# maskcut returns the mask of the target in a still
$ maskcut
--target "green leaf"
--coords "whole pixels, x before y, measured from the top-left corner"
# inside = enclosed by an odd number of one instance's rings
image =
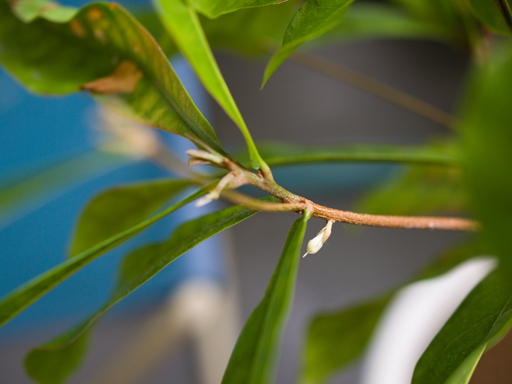
[[[301,45],[305,42],[311,40],[320,36],[337,26],[345,15],[350,5],[354,0],[307,0],[305,4],[298,10],[290,22],[284,37],[282,46],[272,57],[266,68],[262,87],[279,66]]]
[[[180,256],[201,242],[230,227],[254,215],[257,211],[251,210],[241,206],[234,206],[190,221],[179,226],[166,241],[145,246],[133,252],[125,258],[122,264],[116,286],[111,296],[103,306],[86,320],[57,338],[31,351],[26,358],[25,365],[28,375],[39,383],[44,384],[60,384],[79,364],[84,353],[83,343],[87,336],[88,331],[105,311],[139,287]],[[276,198],[265,198],[264,201],[271,202],[277,202]],[[58,361],[61,356],[65,356],[66,360]]]
[[[244,120],[232,96],[216,62],[198,17],[194,9],[183,0],[153,0],[155,7],[162,22],[179,49],[189,61],[206,89],[216,100],[240,129],[245,138],[254,168],[266,167],[260,156]]]
[[[459,367],[450,377],[446,382],[446,384],[468,384],[477,365],[486,348],[486,344],[481,347],[476,349]]]
[[[510,91],[512,87],[512,49],[506,44],[506,51],[499,52],[494,59],[492,66],[480,68],[474,75],[469,95],[464,106],[462,117],[462,125],[464,134],[464,174],[473,213],[483,228],[482,235],[491,253],[500,258],[500,268],[504,269],[512,277],[512,236],[512,186],[512,177],[510,177],[510,164],[512,164],[512,152],[509,147],[512,142],[512,115],[510,111]]]
[[[254,56],[263,56],[268,54],[270,47],[278,46],[281,42],[288,23],[297,8],[295,2],[289,1],[274,7],[264,7],[243,9],[211,20],[199,14],[200,21],[210,46],[214,49],[227,49],[243,55]],[[177,53],[177,48],[156,14],[152,12],[148,12],[136,13],[137,17],[156,39],[166,54],[170,56]]]
[[[509,0],[494,0],[490,1],[486,0],[469,0],[469,3],[476,17],[486,26],[492,31],[507,35],[511,35],[512,27],[512,13],[510,9],[512,2]]]
[[[171,179],[118,187],[102,192],[90,201],[81,215],[77,227],[76,233],[71,244],[70,257],[75,256],[100,243],[105,240],[134,226],[148,218],[158,210],[165,202],[191,185],[189,180],[175,180]]]
[[[279,2],[279,0],[225,0],[221,1],[201,0],[187,0],[196,10],[210,18],[215,18],[223,14],[235,11],[241,9],[246,8],[259,7],[271,4],[275,4]]]
[[[130,160],[124,157],[109,155],[97,152],[91,152],[61,161],[57,163],[41,167],[36,171],[27,172],[4,179],[0,185],[0,229],[13,221],[61,195],[68,190],[92,178],[127,164]]]
[[[32,21],[39,17],[41,17],[54,22],[64,22],[76,15],[76,8],[61,6],[57,6],[45,0],[33,0],[31,1],[21,1],[17,4],[14,5],[13,10],[16,15],[22,20],[27,23]]]
[[[262,56],[268,54],[270,47],[279,46],[289,21],[297,9],[296,2],[289,1],[274,7],[263,7],[239,10],[239,11],[221,16],[217,19],[211,20],[203,17],[201,20],[205,33],[212,47],[217,48],[226,48],[245,55],[256,56]]]
[[[306,341],[303,366],[301,377],[301,383],[308,384],[324,383],[334,373],[355,360],[363,353],[379,319],[392,295],[387,296],[335,312],[319,314],[314,318],[309,327]]]
[[[282,336],[283,329],[286,323],[292,305],[301,247],[309,215],[307,214],[293,223],[279,261],[267,288],[264,298],[253,312],[246,323],[239,337],[232,354],[221,384],[266,384],[271,382],[272,378],[275,360]]]
[[[429,165],[455,166],[459,163],[457,157],[444,148],[436,147],[403,146],[383,144],[360,144],[322,145],[294,144],[286,142],[264,142],[258,144],[258,148],[268,164],[272,166],[279,166],[302,163],[329,162],[379,162],[402,163]],[[236,158],[245,163],[248,156],[241,154]]]
[[[90,334],[88,332],[84,332],[64,348],[60,348],[61,344],[66,342],[68,335],[66,334],[56,339],[42,347],[32,350],[27,356],[24,363],[27,374],[33,379],[41,384],[62,384],[70,374],[79,366],[87,351]]]
[[[443,212],[463,212],[467,206],[467,200],[466,191],[462,183],[460,170],[452,167],[432,166],[414,166],[405,169],[383,185],[368,193],[358,202],[356,210],[371,214],[394,215],[419,215]]]
[[[91,91],[99,102],[130,118],[179,135],[202,141],[218,152],[224,153],[212,128],[190,98],[165,56],[152,37],[135,18],[117,4],[92,3],[77,11],[75,16],[52,21],[39,18],[28,24],[21,21],[13,14],[6,0],[0,0],[0,41],[2,45],[0,61],[21,83],[34,92],[49,94],[64,94],[84,89]],[[18,0],[13,5],[16,12],[29,20],[35,12],[24,10],[23,6],[32,0]],[[53,13],[60,9],[55,3],[45,3],[38,1],[30,6],[40,5],[41,9],[53,7]],[[46,12],[40,11],[38,16],[47,17]]]
[[[102,242],[74,257],[67,260],[53,268],[29,281],[4,297],[0,301],[0,326],[4,324],[54,287],[92,261],[106,252],[137,234],[160,219],[182,207],[192,201],[207,193],[217,182],[213,182],[208,185],[203,187],[184,199],[149,219],[137,225]]]
[[[156,14],[150,7],[149,9],[138,10],[134,10],[133,14],[141,23],[155,39],[165,55],[169,58],[179,53],[178,49],[167,32]]]
[[[509,330],[512,325],[512,290],[508,277],[501,270],[497,270],[484,279],[466,298],[436,336],[418,362],[413,377],[412,384],[444,384],[450,379],[460,379],[463,384],[467,380],[483,349],[491,346],[500,340]]]
[[[428,20],[423,20],[407,12],[399,7],[387,4],[375,3],[354,3],[349,9],[342,23],[341,23],[330,31],[310,43],[312,45],[331,43],[347,40],[352,41],[362,39],[423,39],[440,41],[445,42],[455,42],[452,31],[447,26],[440,23]]]

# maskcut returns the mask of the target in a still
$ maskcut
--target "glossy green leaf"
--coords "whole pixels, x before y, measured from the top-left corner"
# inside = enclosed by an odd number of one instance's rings
[[[223,14],[235,11],[241,9],[246,8],[259,7],[272,4],[275,4],[279,2],[279,0],[225,0],[221,1],[201,0],[188,0],[188,2],[198,11],[206,16],[210,18],[215,18]]]
[[[160,18],[178,48],[185,56],[191,64],[199,78],[207,90],[216,100],[240,129],[246,141],[251,158],[253,167],[257,169],[265,166],[263,161],[259,154],[247,127],[222,75],[211,50],[197,14],[193,8],[183,0],[154,0],[153,2]]]
[[[92,3],[77,11],[75,16],[52,21],[39,18],[27,24],[17,18],[12,12],[6,0],[0,0],[0,41],[2,45],[0,61],[21,83],[34,92],[50,94],[64,94],[84,89],[90,90],[98,101],[128,117],[182,136],[189,136],[200,140],[216,150],[223,153],[214,131],[190,98],[168,61],[152,37],[137,20],[117,4]],[[32,18],[33,10],[28,12],[22,8],[29,0],[18,0],[13,6],[16,12],[28,19]],[[54,3],[50,6],[39,1],[31,4],[58,11],[59,6]],[[47,17],[46,12],[40,11],[40,17]]]
[[[393,178],[374,190],[369,192],[358,202],[356,210],[372,214],[395,215],[419,215],[443,212],[463,212],[467,206],[467,194],[462,182],[460,170],[452,167],[430,166],[414,166],[403,170]]]
[[[79,364],[84,351],[83,344],[89,330],[103,313],[116,303],[139,287],[180,256],[201,242],[230,227],[252,216],[258,212],[240,206],[236,206],[203,216],[180,225],[171,235],[169,239],[163,242],[144,246],[127,256],[123,261],[116,286],[111,296],[99,310],[83,322],[57,338],[31,351],[26,358],[25,365],[28,375],[39,383],[44,384],[60,384]],[[264,200],[270,202],[277,202],[276,198],[265,198]],[[66,360],[58,361],[60,356],[66,356]]]
[[[7,295],[0,299],[0,326],[4,324],[54,287],[92,261],[103,254],[132,237],[160,219],[182,207],[192,201],[207,193],[216,183],[211,183],[210,185],[203,187],[184,199],[149,219],[122,232],[67,260],[26,283]]]
[[[95,152],[91,152],[61,161],[54,164],[41,167],[38,171],[27,172],[4,179],[0,185],[0,229],[20,217],[34,210],[58,197],[63,193],[76,186],[95,177],[127,164],[131,159]]]
[[[455,155],[444,148],[390,145],[386,144],[357,144],[325,145],[295,144],[284,142],[266,142],[258,144],[258,148],[268,164],[272,166],[280,166],[292,164],[324,162],[377,162],[402,163],[428,165],[455,166],[459,163]],[[247,155],[242,154],[236,157],[243,162],[247,162]]]
[[[273,275],[270,281],[263,299],[248,319],[239,337],[232,354],[221,384],[266,384],[271,382],[276,359],[284,328],[292,305],[301,247],[309,215],[305,215],[293,224],[288,236],[282,253]]]
[[[466,298],[436,336],[418,362],[413,377],[412,384],[444,384],[450,379],[466,380],[483,348],[491,346],[501,339],[512,326],[512,290],[508,276],[504,275],[502,270],[497,270],[484,279]]]
[[[185,180],[169,179],[112,188],[99,194],[89,202],[80,217],[74,238],[71,244],[70,257],[75,256],[111,237],[128,229],[147,219],[159,209],[165,202],[191,185],[191,181]]]
[[[512,1],[508,0],[495,0],[491,1],[485,0],[468,0],[469,3],[476,17],[487,27],[492,31],[504,34],[511,35],[512,29],[512,13],[510,8],[512,4]]]
[[[468,384],[478,363],[486,348],[486,344],[475,350],[459,367],[450,377],[446,382],[446,384]]]
[[[316,315],[311,323],[308,330],[305,348],[303,367],[301,378],[301,384],[314,384],[323,383],[337,371],[358,358],[364,351],[379,319],[392,295],[387,295],[381,298],[336,312]]]
[[[296,13],[290,22],[284,36],[282,47],[273,55],[265,70],[263,85],[264,85],[277,68],[301,45],[305,42],[320,36],[337,26],[345,15],[350,5],[354,0],[308,0]]]
[[[512,215],[512,178],[510,174],[510,164],[512,164],[512,152],[509,147],[512,142],[512,115],[510,109],[510,91],[512,87],[512,50],[508,44],[505,51],[495,56],[492,66],[480,69],[474,74],[470,94],[463,109],[462,120],[465,135],[464,146],[464,173],[473,214],[483,227],[482,235],[489,248],[488,252],[500,257],[500,266],[512,277]]]

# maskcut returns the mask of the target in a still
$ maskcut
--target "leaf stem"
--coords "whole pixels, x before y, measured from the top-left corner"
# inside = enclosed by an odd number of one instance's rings
[[[396,89],[331,61],[314,54],[303,51],[298,51],[290,56],[290,60],[295,63],[325,75],[344,82],[348,84],[408,110],[450,129],[455,129],[456,125],[456,119],[449,114],[411,95]]]

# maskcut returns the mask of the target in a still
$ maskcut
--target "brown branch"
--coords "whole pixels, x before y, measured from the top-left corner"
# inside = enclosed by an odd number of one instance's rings
[[[322,206],[304,198],[299,199],[303,201],[279,203],[272,203],[262,202],[240,193],[232,191],[224,191],[222,195],[224,198],[236,204],[240,204],[255,210],[270,212],[299,211],[308,211],[315,217],[327,220],[357,225],[382,227],[416,229],[446,230],[465,231],[475,231],[479,229],[478,223],[471,220],[459,218],[429,217],[394,216],[363,214],[340,210]]]
[[[312,202],[311,203],[313,210],[312,215],[323,219],[358,225],[398,228],[405,228],[447,230],[470,231],[475,231],[479,229],[478,223],[474,221],[466,219],[458,218],[430,217],[394,216],[376,215],[356,213],[352,212],[339,210],[322,206]]]
[[[274,212],[295,211],[302,213],[309,212],[312,216],[332,221],[358,225],[397,228],[409,228],[439,230],[475,231],[480,228],[478,223],[471,220],[459,218],[431,217],[391,216],[363,214],[329,208],[315,203],[303,197],[293,194],[279,185],[272,179],[264,177],[260,174],[256,174],[248,170],[237,162],[227,158],[217,160],[216,164],[230,171],[231,180],[236,180],[235,184],[225,183],[226,187],[223,191],[218,190],[222,197],[236,204],[240,204],[255,210]],[[251,185],[278,198],[282,203],[269,203],[256,200],[244,194],[229,189],[234,188],[245,184]],[[195,156],[204,156],[198,151],[194,151]],[[192,156],[193,160],[198,158]]]

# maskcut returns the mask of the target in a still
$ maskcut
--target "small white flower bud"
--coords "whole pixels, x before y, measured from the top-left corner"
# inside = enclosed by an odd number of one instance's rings
[[[312,239],[308,243],[307,248],[307,252],[302,256],[304,257],[309,254],[315,254],[319,251],[330,236],[332,227],[333,221],[328,221],[326,226]]]

